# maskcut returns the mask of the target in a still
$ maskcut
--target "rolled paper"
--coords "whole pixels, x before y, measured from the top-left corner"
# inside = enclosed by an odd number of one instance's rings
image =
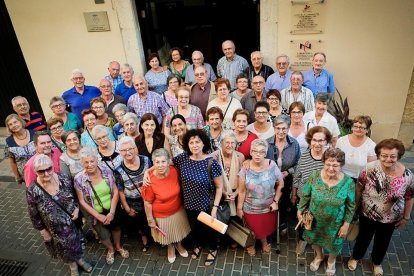
[[[222,234],[225,234],[227,230],[228,226],[228,225],[216,219],[215,218],[212,222],[212,217],[208,214],[202,211],[198,216],[197,219],[208,226]]]
[[[301,218],[294,229],[296,231],[302,222],[304,220],[302,219]]]

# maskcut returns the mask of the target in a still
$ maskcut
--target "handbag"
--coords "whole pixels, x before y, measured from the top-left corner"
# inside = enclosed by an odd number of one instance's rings
[[[357,237],[359,233],[359,220],[355,220],[350,223],[350,224],[347,235],[345,236],[345,240],[350,241],[354,241]]]
[[[219,206],[218,204],[216,215],[217,219],[226,224],[227,224],[230,218],[231,212],[229,205],[226,202],[220,201]],[[212,209],[214,202],[214,195],[212,187],[213,183],[212,176],[211,168],[212,164],[212,158],[208,158],[208,169],[211,181],[210,186],[210,199],[211,197],[210,209]]]
[[[242,225],[239,223],[234,219],[230,219],[229,223],[228,224],[227,235],[230,237],[240,245],[245,248],[255,245],[256,239],[254,232],[245,225]]]
[[[311,212],[310,212],[308,208],[307,210],[303,211],[302,216],[302,222],[306,230],[311,230],[312,228],[313,219],[314,217]]]

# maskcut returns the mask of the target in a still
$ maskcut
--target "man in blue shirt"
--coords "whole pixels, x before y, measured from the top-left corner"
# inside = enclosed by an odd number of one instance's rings
[[[269,76],[266,81],[265,90],[268,91],[272,89],[278,89],[276,90],[281,91],[284,89],[289,87],[290,85],[290,80],[292,72],[289,68],[289,64],[290,64],[288,55],[282,54],[277,57],[276,58],[276,72]]]
[[[109,75],[106,75],[104,78],[110,81],[112,85],[113,89],[111,90],[115,91],[117,86],[122,83],[122,77],[120,73],[120,66],[119,62],[115,61],[111,61],[108,66],[108,69]]]
[[[90,108],[90,101],[97,96],[101,96],[101,92],[97,87],[93,86],[89,86],[85,85],[85,79],[82,72],[78,69],[74,69],[72,72],[72,76],[71,79],[74,85],[75,86],[68,90],[63,93],[62,97],[65,101],[70,107],[72,113],[76,114],[82,122],[82,118],[81,114],[82,110]]]
[[[304,77],[304,81],[303,86],[304,86],[312,91],[315,97],[318,94],[322,92],[331,93],[335,93],[336,89],[333,78],[333,75],[325,69],[323,68],[326,62],[326,56],[323,52],[318,52],[314,54],[312,63],[314,68],[308,70],[303,73]]]

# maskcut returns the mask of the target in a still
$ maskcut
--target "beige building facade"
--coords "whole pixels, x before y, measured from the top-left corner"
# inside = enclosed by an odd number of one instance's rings
[[[324,0],[324,32],[320,34],[308,34],[294,35],[290,34],[292,2],[285,0],[260,0],[260,49],[265,57],[265,63],[275,68],[275,58],[278,54],[285,53],[289,54],[292,40],[300,39],[319,40],[327,57],[326,68],[334,74],[335,84],[342,95],[348,98],[351,111],[350,117],[360,114],[368,114],[373,118],[372,137],[376,142],[382,139],[392,137],[403,139],[405,145],[411,145],[414,135],[414,83],[413,79],[414,51],[414,0],[390,0]],[[73,69],[78,68],[85,72],[86,84],[97,86],[101,78],[107,74],[108,61],[114,60],[131,64],[137,73],[145,73],[146,67],[145,57],[135,2],[130,0],[105,0],[103,4],[96,4],[91,0],[58,1],[54,0],[4,0],[31,76],[46,117],[50,117],[49,100],[52,96],[59,95],[71,87],[70,74]],[[83,13],[102,11],[107,13],[111,31],[101,32],[88,32]]]

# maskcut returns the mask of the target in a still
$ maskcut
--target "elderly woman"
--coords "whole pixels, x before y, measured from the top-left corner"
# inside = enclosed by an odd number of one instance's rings
[[[142,195],[145,201],[144,204],[147,217],[148,223],[151,228],[151,233],[154,240],[162,245],[167,245],[167,258],[170,264],[176,260],[175,248],[182,257],[188,257],[188,253],[185,248],[181,245],[181,241],[190,233],[190,228],[185,210],[184,209],[180,191],[179,174],[176,168],[169,164],[170,157],[168,151],[162,148],[154,151],[152,155],[152,159],[155,169],[149,173],[149,177],[151,185],[143,188]],[[164,231],[164,236],[161,231]]]
[[[324,68],[326,61],[326,57],[325,53],[321,52],[316,52],[313,56],[312,65],[312,69],[307,70],[303,73],[304,79],[303,86],[311,90],[315,96],[320,92],[335,93],[336,89],[333,78],[333,75]]]
[[[53,113],[53,117],[62,119],[63,123],[64,131],[67,131],[72,129],[75,130],[81,131],[82,129],[82,124],[78,117],[74,113],[68,112],[66,110],[66,103],[62,97],[56,96],[51,98],[50,103],[49,105]]]
[[[140,134],[135,140],[138,150],[140,154],[151,158],[152,152],[160,148],[166,148],[170,153],[170,146],[166,137],[161,131],[160,125],[158,123],[157,119],[154,114],[150,113],[145,113],[142,117],[140,122],[139,129]]]
[[[194,105],[189,104],[190,96],[190,89],[184,86],[179,87],[177,92],[178,104],[176,107],[171,107],[168,111],[165,118],[164,123],[164,132],[168,137],[171,133],[171,118],[176,114],[180,114],[186,119],[188,129],[200,129],[204,127],[204,121],[201,112],[200,108]]]
[[[139,134],[138,125],[138,118],[136,114],[132,112],[127,112],[123,117],[123,125],[124,133],[123,133],[117,138],[119,139],[125,136],[131,137],[131,138],[135,139],[137,138]]]
[[[112,112],[114,115],[117,121],[117,122],[113,127],[114,134],[118,137],[122,134],[124,133],[124,129],[123,124],[124,120],[124,116],[127,112],[128,110],[126,105],[122,103],[118,103],[113,107]]]
[[[207,124],[204,129],[208,136],[210,140],[211,146],[210,153],[217,150],[218,149],[220,149],[221,145],[221,135],[224,130],[222,124],[224,116],[221,109],[217,107],[211,107],[211,108],[207,110],[206,115]]]
[[[109,135],[108,128],[102,125],[96,125],[92,130],[92,135],[98,146],[97,148],[98,152],[98,160],[106,164],[106,166],[114,172],[117,167],[121,164],[122,158],[120,154],[117,142],[109,140]]]
[[[260,240],[262,245],[262,249],[264,253],[270,253],[271,249],[271,245],[267,241],[267,237],[273,233],[277,226],[277,211],[279,208],[279,202],[281,198],[281,191],[283,187],[283,177],[275,162],[265,158],[268,147],[266,140],[261,139],[257,139],[252,142],[251,149],[251,153],[252,159],[248,161],[249,169],[243,167],[239,173],[239,196],[237,206],[237,214],[240,218],[244,218],[248,226],[252,229],[255,234],[256,238]],[[247,247],[247,251],[250,256],[254,256],[256,252],[255,246]]]
[[[148,65],[149,63],[150,68],[145,75],[145,79],[148,83],[148,86],[149,90],[155,92],[160,95],[166,91],[167,89],[167,79],[170,74],[171,76],[171,72],[167,69],[164,69],[161,65],[160,59],[159,55],[155,53],[150,53],[147,59]]]
[[[96,113],[97,119],[96,121],[97,125],[103,125],[111,129],[116,123],[115,119],[109,116],[106,112],[106,104],[105,100],[101,97],[94,97],[90,102],[90,108]]]
[[[162,95],[164,99],[164,100],[170,108],[175,107],[177,107],[178,103],[177,96],[178,90],[181,84],[181,78],[173,74],[169,76],[168,75],[167,82],[168,86],[168,90],[163,93]]]
[[[98,146],[97,145],[91,133],[93,128],[97,125],[97,117],[95,111],[94,111],[90,109],[86,109],[82,111],[82,119],[84,123],[85,129],[85,130],[81,135],[81,145],[84,146],[88,145],[89,146],[96,148]],[[115,141],[115,139],[113,135],[112,130],[108,129],[109,137],[110,140]]]
[[[183,138],[187,131],[186,121],[184,117],[180,114],[175,114],[171,119],[171,127],[173,134],[173,135],[169,137],[169,142],[171,150],[172,156],[173,157],[174,157],[184,152],[183,145]]]
[[[281,234],[286,234],[287,230],[287,213],[291,206],[290,197],[292,187],[293,175],[296,166],[300,157],[300,150],[298,142],[287,134],[290,124],[290,117],[286,115],[281,115],[275,119],[273,123],[275,135],[266,140],[269,144],[267,155],[267,158],[275,161],[278,167],[282,172],[284,180],[284,187],[282,191],[282,196],[280,206],[280,226]]]
[[[342,171],[352,177],[356,181],[362,169],[365,168],[366,164],[377,159],[375,152],[375,143],[367,135],[370,129],[372,122],[371,118],[368,116],[360,115],[355,117],[352,121],[352,133],[348,135],[343,136],[339,138],[335,146],[345,152],[345,164]]]
[[[236,78],[236,88],[232,93],[231,91],[230,96],[240,101],[242,97],[246,94],[252,90],[249,87],[249,82],[248,77],[246,74],[242,73],[243,74],[239,74]]]
[[[303,118],[305,111],[305,107],[303,103],[298,101],[292,103],[289,107],[289,113],[291,120],[291,124],[289,128],[288,135],[296,139],[299,144],[301,153],[302,154],[308,150],[308,146],[309,146],[305,137],[308,129],[309,124],[305,125]]]
[[[124,258],[129,258],[129,252],[121,246],[121,230],[120,213],[117,209],[118,205],[119,194],[113,173],[110,169],[105,166],[98,166],[97,152],[95,148],[89,146],[85,146],[80,150],[81,161],[84,169],[75,176],[74,185],[79,201],[80,205],[85,211],[92,227],[96,231],[101,242],[107,249],[106,260],[107,264],[113,264],[115,252],[118,252]],[[115,244],[112,244],[111,238]]]
[[[258,138],[263,139],[267,139],[273,136],[274,136],[275,133],[271,122],[268,121],[270,107],[268,103],[263,101],[259,101],[255,105],[254,111],[255,121],[247,126],[247,130],[252,132],[258,136]]]
[[[59,118],[51,117],[47,122],[47,126],[50,131],[51,135],[50,135],[52,142],[57,149],[61,152],[65,151],[66,147],[66,146],[62,140],[61,136],[64,133],[63,120]]]
[[[280,92],[276,89],[272,89],[267,92],[266,96],[267,102],[268,102],[270,107],[269,112],[269,116],[271,121],[273,122],[276,117],[283,114],[286,115],[288,114],[287,110],[281,105],[281,96]]]
[[[184,54],[182,50],[178,47],[172,47],[169,52],[170,58],[171,61],[169,65],[169,69],[172,73],[173,74],[180,78],[180,80],[184,80],[186,75],[186,71],[187,69],[190,65],[190,63],[184,59]]]
[[[311,173],[316,170],[320,171],[323,167],[322,157],[327,145],[331,142],[332,135],[330,133],[325,127],[317,126],[309,130],[306,135],[306,140],[310,147],[309,149],[302,154],[297,165],[293,175],[293,181],[291,197],[291,203],[295,206],[299,202],[302,195],[304,185],[308,180]],[[300,255],[305,251],[306,243],[303,238],[304,227],[300,227],[298,233],[298,241],[295,254]]]
[[[385,139],[378,143],[375,148],[375,152],[379,160],[368,163],[359,176],[356,194],[356,199],[359,204],[361,212],[359,218],[360,227],[351,258],[348,262],[348,266],[351,271],[355,270],[359,261],[363,258],[368,247],[373,238],[373,244],[371,258],[373,266],[373,275],[378,276],[383,274],[383,270],[381,264],[385,255],[395,229],[400,229],[405,226],[410,219],[410,215],[412,210],[414,193],[414,182],[413,173],[408,169],[399,161],[406,151],[401,141],[394,139]]]
[[[4,151],[4,157],[8,158],[10,167],[17,183],[21,184],[24,182],[23,173],[24,168],[25,164],[36,152],[35,146],[33,141],[34,131],[25,129],[25,121],[16,114],[11,114],[6,117],[5,122],[8,132],[12,134],[6,138],[6,143]]]
[[[50,157],[40,153],[34,160],[34,167],[37,177],[33,185],[28,188],[26,193],[29,215],[35,229],[39,230],[52,257],[61,259],[64,263],[68,263],[70,268],[70,275],[79,275],[78,266],[90,273],[93,269],[91,265],[84,260],[83,237],[81,232],[73,221],[78,218],[79,212],[79,207],[76,199],[73,193],[73,188],[71,179],[69,175],[53,172],[53,163]]]
[[[237,109],[234,113],[232,118],[234,125],[234,131],[236,138],[236,145],[235,149],[244,155],[245,159],[250,159],[250,150],[252,141],[258,138],[257,135],[247,130],[248,121],[249,115],[249,111],[242,109]]]
[[[214,230],[197,220],[197,217],[201,211],[210,212],[212,217],[216,218],[217,211],[222,195],[222,171],[218,162],[207,155],[210,148],[210,141],[204,130],[194,129],[189,131],[184,135],[183,146],[185,152],[173,158],[173,163],[180,172],[184,204],[195,241],[195,247],[192,253],[192,259],[197,259],[201,253],[203,244],[209,248],[208,254],[204,264],[207,266],[214,264],[217,254],[218,233]],[[213,206],[210,205],[210,199],[213,199]]]
[[[341,168],[345,162],[345,153],[339,149],[329,148],[324,153],[322,159],[324,165],[322,170],[311,173],[303,189],[302,195],[298,207],[297,216],[300,222],[303,218],[302,215],[305,210],[310,211],[314,218],[310,229],[304,231],[304,237],[307,242],[312,245],[315,251],[315,258],[310,264],[310,270],[314,272],[318,270],[320,265],[324,260],[323,249],[329,254],[325,275],[330,276],[335,275],[336,270],[335,266],[336,256],[341,253],[343,241],[348,231],[349,225],[352,220],[355,209],[355,184],[352,178],[341,172]]]
[[[66,149],[59,158],[60,169],[62,173],[70,174],[74,178],[76,174],[83,170],[83,168],[80,157],[81,144],[80,143],[80,133],[75,130],[70,130],[63,133],[62,138],[63,143],[66,145]]]
[[[208,103],[207,110],[214,106],[220,108],[223,113],[223,119],[222,126],[223,124],[223,129],[228,130],[232,130],[234,127],[232,120],[232,118],[234,111],[242,107],[242,106],[239,100],[229,95],[230,91],[230,83],[228,79],[222,78],[218,78],[215,82],[215,86],[217,93],[217,97]]]
[[[141,193],[144,174],[150,165],[150,161],[145,155],[140,155],[132,137],[124,136],[119,141],[119,147],[123,160],[116,170],[122,176],[117,181],[121,204],[127,214],[130,222],[136,221],[140,231],[143,245],[142,250],[144,253],[149,249],[148,242],[148,236],[150,233],[144,210],[144,202]]]

